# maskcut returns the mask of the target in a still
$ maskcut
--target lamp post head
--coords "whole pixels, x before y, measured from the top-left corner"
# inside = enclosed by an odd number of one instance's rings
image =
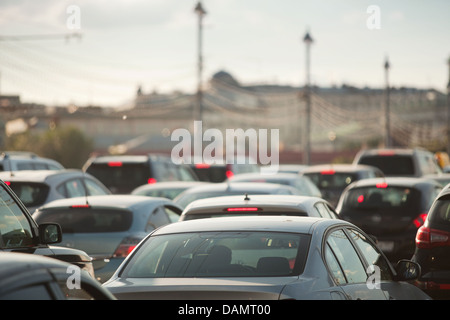
[[[386,70],[390,69],[390,64],[387,57],[386,57],[384,65],[384,67]]]
[[[194,10],[194,12],[198,14],[200,16],[202,16],[206,14],[206,12],[202,6],[201,2],[199,1],[196,6]]]
[[[303,42],[307,44],[309,44],[313,43],[313,40],[308,31],[307,31],[303,39]]]

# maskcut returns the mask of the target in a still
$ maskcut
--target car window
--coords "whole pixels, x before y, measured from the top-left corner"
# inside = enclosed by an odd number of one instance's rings
[[[7,191],[7,190],[2,187],[0,189],[0,247],[5,248],[13,248],[29,246],[33,244],[31,225],[22,211],[15,201]]]
[[[181,214],[180,210],[177,209],[172,207],[164,206],[164,209],[168,217],[171,222],[177,222],[179,219]]]
[[[430,214],[429,213],[429,218],[431,222],[439,223],[440,225],[445,226],[448,228],[450,227],[450,196],[446,196],[437,200]]]
[[[324,203],[319,202],[319,203],[316,204],[315,207],[317,210],[320,216],[324,218],[334,218],[330,213],[327,208],[326,208]]]
[[[338,279],[341,283],[343,276],[347,283],[361,283],[366,282],[367,276],[364,265],[360,259],[357,252],[343,230],[339,229],[334,231],[328,235],[326,242],[325,255],[326,262],[335,279]]]
[[[81,180],[79,179],[74,179],[65,182],[61,184],[56,188],[59,193],[63,195],[67,198],[86,196],[86,190]]]
[[[170,223],[172,222],[169,218],[163,206],[160,206],[153,210],[153,211],[149,217],[147,224],[146,230],[147,232],[151,231],[151,230]]]
[[[33,170],[34,168],[33,169],[33,164],[30,162],[17,162],[16,167],[17,165],[17,170]]]
[[[376,266],[380,273],[381,280],[392,280],[392,275],[388,263],[377,248],[372,245],[365,236],[356,230],[352,229],[348,229],[350,236],[359,248],[361,252],[369,266]]]
[[[362,157],[359,161],[360,164],[370,165],[379,168],[386,176],[393,175],[402,175],[407,176],[416,174],[415,170],[412,156],[400,155],[393,155],[385,156],[381,155],[371,156],[367,155]]]
[[[413,211],[414,207],[419,203],[420,197],[420,193],[416,189],[408,187],[394,187],[381,184],[379,186],[354,188],[348,191],[344,201],[344,206],[348,208],[365,208],[367,209],[377,207],[377,208],[381,207],[389,209],[410,209]]]
[[[40,283],[21,288],[7,293],[7,294],[1,296],[1,300],[54,300],[53,296],[49,290],[48,285],[44,283]]]
[[[177,166],[179,177],[180,180],[185,181],[195,181],[197,180],[189,170],[185,166],[179,165],[181,166]]]
[[[89,195],[102,195],[109,194],[103,188],[94,181],[89,179],[85,179],[84,181]]]
[[[47,184],[40,183],[18,182],[10,182],[10,187],[20,199],[27,207],[35,206],[39,206],[45,203],[49,192],[49,188]]]
[[[309,244],[309,236],[304,234],[269,232],[197,232],[193,233],[168,234],[151,237],[133,256],[122,274],[125,277],[147,278],[164,277],[208,277],[212,276],[229,277],[288,276],[297,273],[301,273]]]
[[[126,210],[112,209],[113,208],[98,209],[71,207],[73,208],[59,208],[55,210],[40,210],[33,216],[38,224],[39,223],[52,222],[60,224],[63,233],[92,233],[115,232],[120,232],[128,230],[130,228],[132,221],[132,213]]]

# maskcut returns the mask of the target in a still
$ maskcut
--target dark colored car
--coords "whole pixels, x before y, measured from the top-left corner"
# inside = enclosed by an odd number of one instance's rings
[[[110,190],[97,179],[89,174],[77,169],[64,169],[60,170],[24,170],[15,172],[12,174],[9,172],[0,172],[0,179],[3,179],[18,196],[32,214],[40,206],[51,201],[59,199],[83,196],[102,195],[111,194]]]
[[[428,174],[437,174],[442,172],[435,158],[434,154],[426,150],[417,148],[415,149],[371,149],[359,151],[352,163],[374,166],[378,168],[383,172],[385,176],[417,177],[421,177]]]
[[[412,260],[420,264],[422,268],[422,276],[416,284],[434,298],[439,299],[450,299],[450,185],[447,185],[437,197],[430,210],[424,225],[419,228],[416,237],[416,249]]]
[[[174,223],[156,230],[144,239],[104,286],[119,299],[200,300],[328,300],[365,299],[369,300],[414,299],[429,299],[428,295],[414,285],[404,282],[416,279],[420,274],[420,266],[412,261],[403,260],[394,268],[375,244],[363,231],[348,222],[337,219],[289,216],[242,216],[236,217],[201,219]]]
[[[115,300],[114,296],[94,279],[91,276],[70,264],[53,258],[32,255],[21,253],[9,253],[0,253],[0,296],[0,300]]]
[[[97,281],[103,282],[107,280],[123,260],[144,237],[155,228],[178,221],[182,209],[168,199],[162,198],[127,195],[108,195],[102,196],[80,197],[53,201],[41,207],[35,212],[34,217],[38,223],[51,221],[57,223],[61,226],[63,234],[63,240],[61,244],[85,251],[91,257]]]
[[[384,177],[384,175],[382,171],[376,167],[363,165],[343,164],[324,164],[320,165],[315,165],[307,167],[302,171],[301,175],[308,177],[320,190],[323,198],[329,201],[332,205],[336,206],[341,195],[344,189],[353,182],[358,180],[371,178]]]
[[[341,219],[347,220],[358,226],[367,233],[376,237],[378,245],[388,258],[394,261],[405,258],[411,258],[415,249],[415,236],[419,227],[424,223],[428,212],[434,200],[443,187],[437,181],[421,178],[406,178],[388,177],[386,178],[366,179],[357,181],[344,190],[336,209]]]
[[[243,158],[239,158],[239,160],[242,164],[238,163],[226,164],[209,164],[203,163],[197,164],[193,164],[190,166],[195,173],[201,181],[218,183],[223,182],[229,178],[233,177],[234,175],[246,173],[255,173],[260,172],[260,167],[256,164],[250,163],[248,156]]]
[[[91,258],[83,251],[67,247],[53,246],[49,245],[62,242],[62,233],[61,228],[58,224],[51,221],[39,224],[33,219],[24,205],[13,191],[0,179],[0,252],[11,252],[28,253],[34,255],[41,255],[51,257],[74,264],[90,273],[93,278],[94,274]]]
[[[114,194],[129,194],[136,188],[142,185],[155,183],[163,181],[195,181],[199,179],[187,165],[177,165],[172,162],[171,158],[163,155],[148,154],[146,155],[117,155],[92,157],[83,165],[83,170],[91,174],[103,183]]]

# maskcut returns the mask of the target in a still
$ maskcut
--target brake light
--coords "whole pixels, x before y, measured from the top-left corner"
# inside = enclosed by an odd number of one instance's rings
[[[157,179],[153,178],[148,178],[147,182],[148,184],[152,184],[157,182]]]
[[[329,169],[331,170],[322,170],[321,173],[323,175],[333,175],[335,174],[335,170]]]
[[[113,257],[125,257],[129,255],[134,249],[141,240],[141,239],[138,238],[128,237],[124,239],[123,240],[116,249],[113,255]]]
[[[385,182],[381,182],[383,183],[378,183],[376,184],[376,188],[387,188],[388,186],[389,185]]]
[[[424,248],[429,249],[434,247],[445,246],[450,246],[450,233],[444,231],[433,229],[423,226],[418,229],[416,236],[416,248]]]
[[[427,213],[423,213],[421,214],[417,217],[417,218],[413,220],[413,223],[416,227],[417,228],[421,227],[424,223],[427,217]]]
[[[206,169],[210,168],[210,164],[202,163],[198,163],[200,164],[196,164],[195,167],[195,168],[200,169]]]
[[[234,174],[231,170],[227,170],[226,173],[225,172],[227,178],[230,178],[234,176]]]
[[[359,195],[357,199],[357,202],[360,203],[364,202],[364,195]]]
[[[229,212],[244,211],[254,211],[252,212],[260,210],[259,208],[255,207],[238,207],[236,208],[228,208],[225,210]]]
[[[83,204],[81,205],[73,205],[69,207],[71,208],[90,208],[90,205],[88,204]]]
[[[11,184],[11,182],[9,181],[4,181],[6,185],[10,186]]]
[[[108,166],[113,167],[120,167],[122,166],[122,162],[118,161],[110,161],[109,163],[108,161]]]
[[[380,150],[379,152],[378,150],[378,155],[383,156],[391,156],[395,155],[395,151],[391,150]]]

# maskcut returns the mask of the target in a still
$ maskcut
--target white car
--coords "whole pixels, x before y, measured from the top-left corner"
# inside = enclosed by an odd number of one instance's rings
[[[180,221],[206,218],[232,216],[253,215],[263,216],[272,215],[297,216],[306,216],[338,219],[338,215],[332,206],[326,200],[317,197],[288,195],[248,195],[246,196],[232,196],[212,198],[197,200],[189,204],[185,209],[180,217]]]

